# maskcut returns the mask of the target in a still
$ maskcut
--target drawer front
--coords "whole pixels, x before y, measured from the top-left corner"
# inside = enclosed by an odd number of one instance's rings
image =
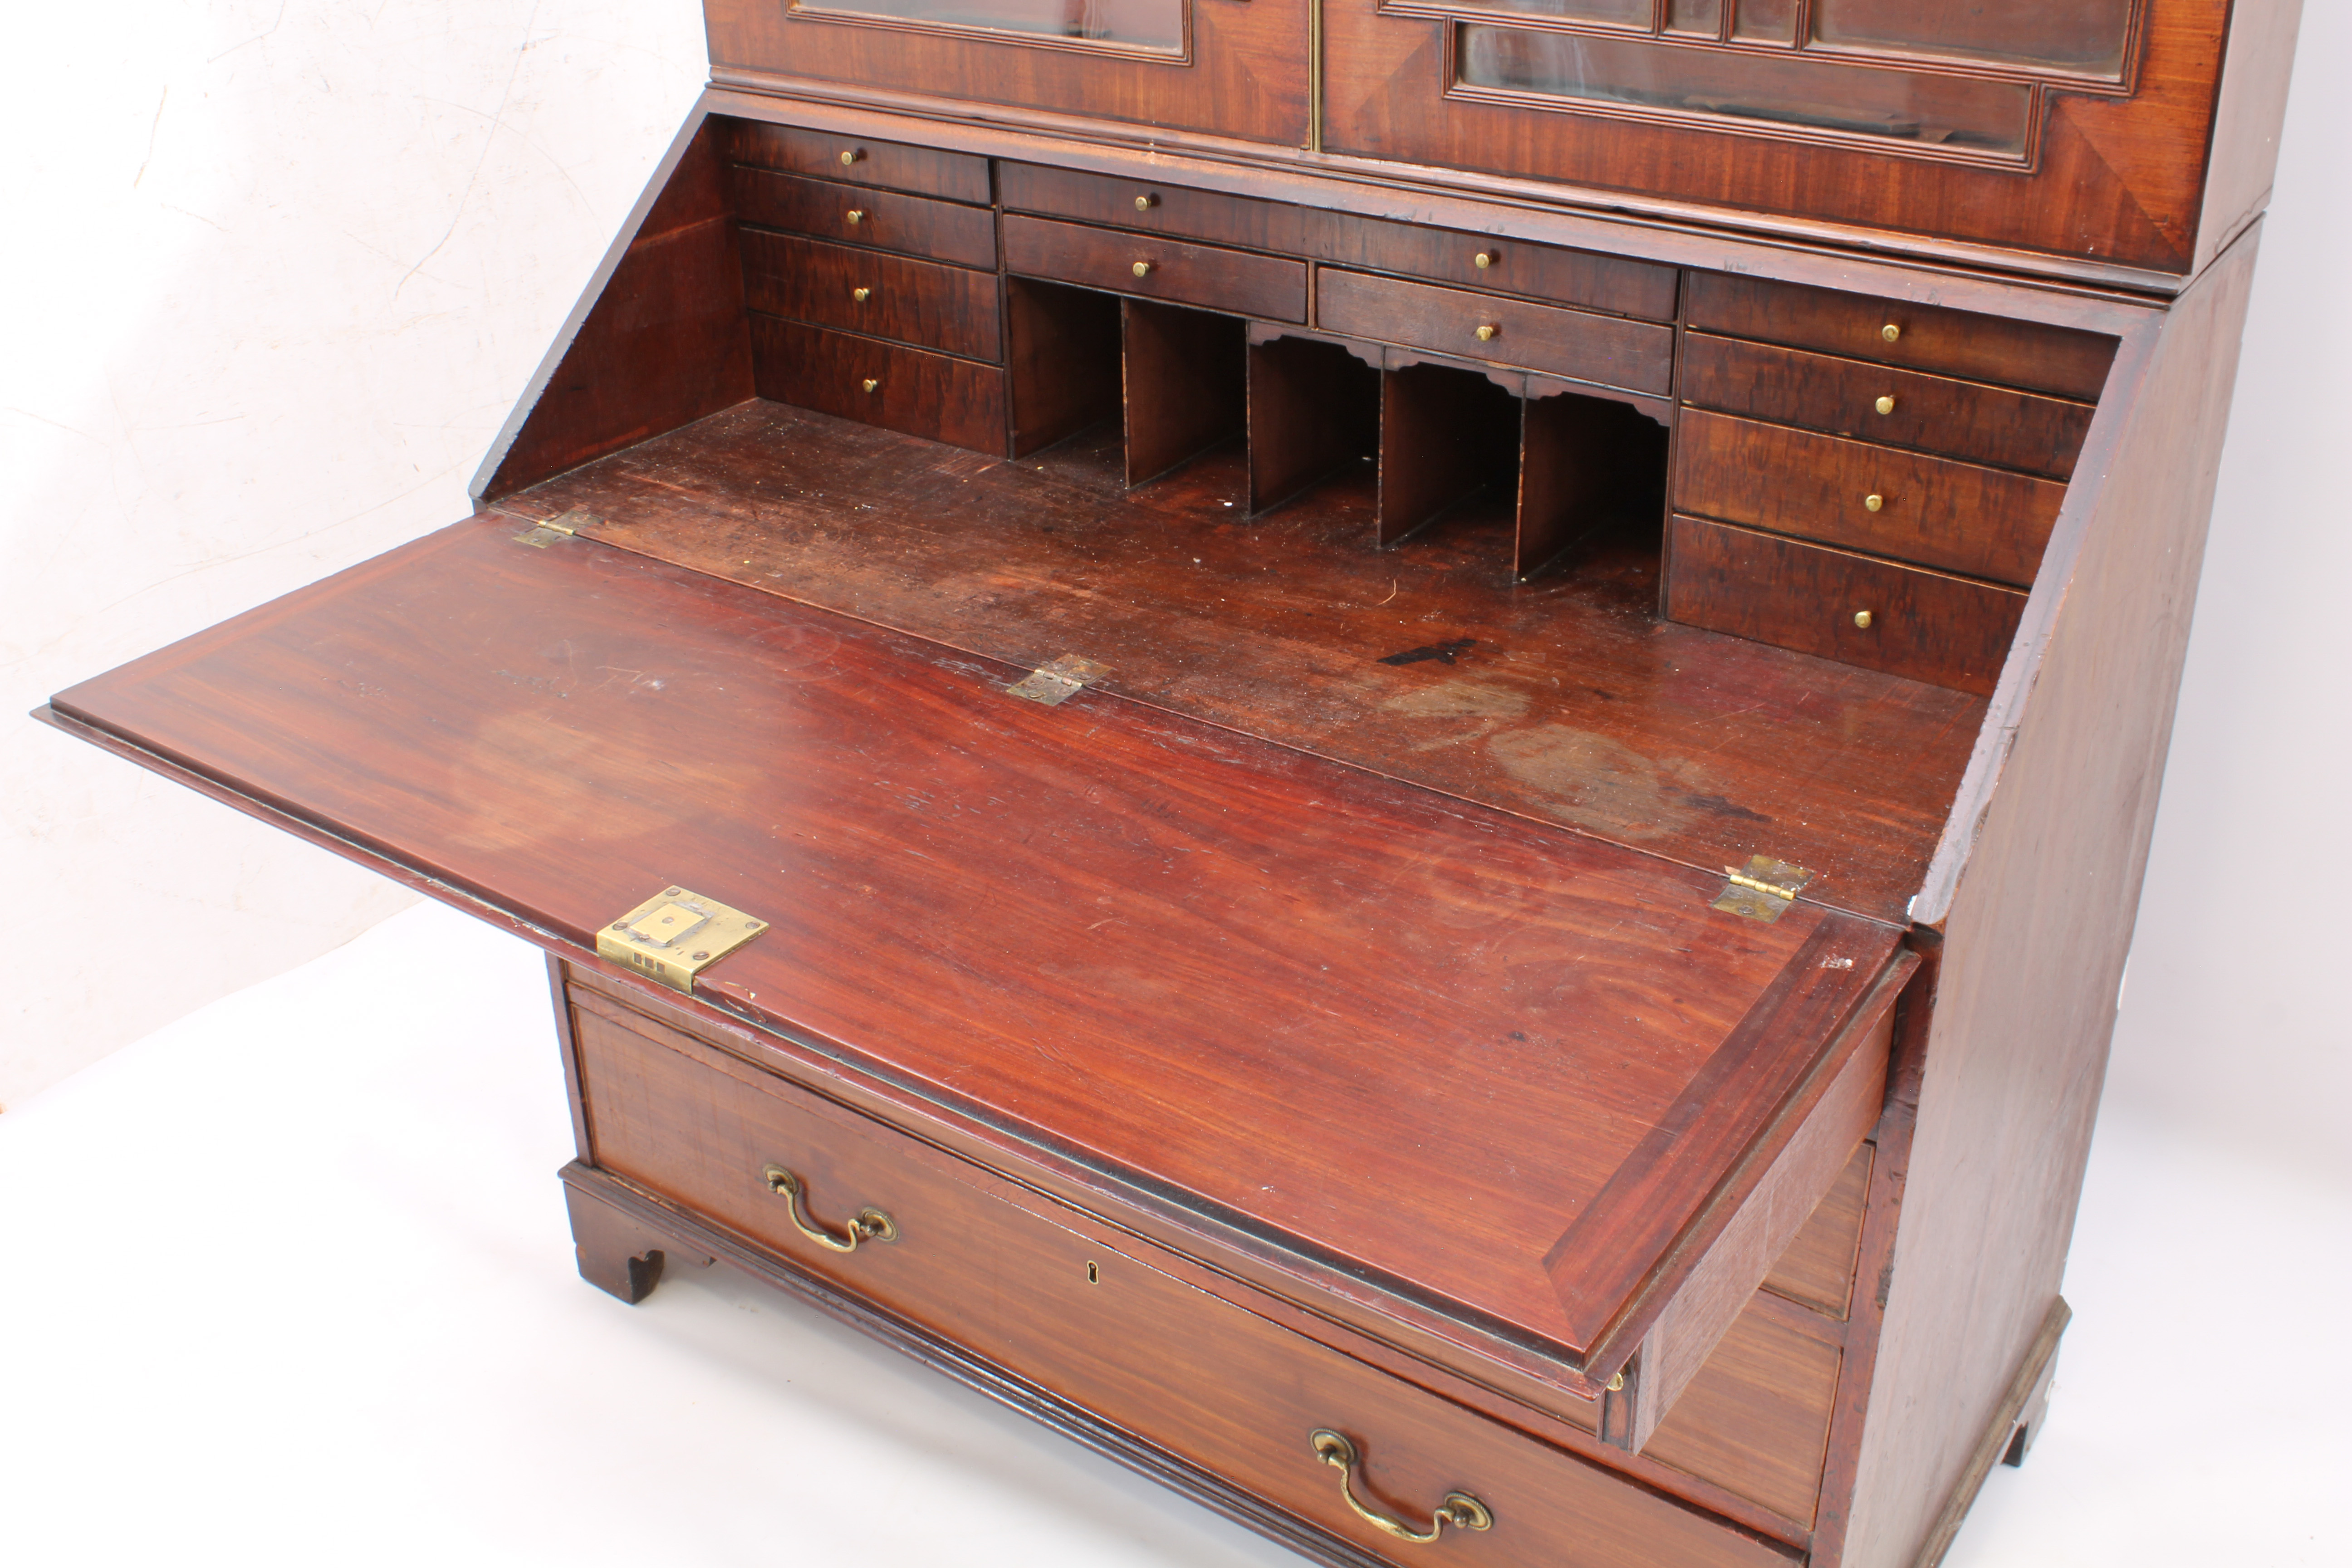
[[[1470,1492],[1493,1511],[1488,1531],[1444,1531],[1449,1560],[1516,1568],[1604,1568],[1646,1561],[1737,1568],[1786,1568],[1786,1556],[1709,1518],[1336,1352],[986,1191],[1000,1179],[577,988],[572,992],[588,1124],[596,1163],[750,1237],[838,1287],[935,1331],[1152,1444],[1368,1551],[1412,1564],[1418,1551],[1359,1521],[1340,1498],[1340,1472],[1317,1458],[1309,1434],[1328,1427],[1354,1443],[1361,1463],[1349,1478],[1365,1502],[1423,1527],[1448,1490]],[[794,1172],[814,1224],[839,1236],[860,1207],[887,1213],[896,1236],[842,1254],[806,1238],[793,1222],[793,1198],[773,1193],[761,1172],[771,1164]]]
[[[1670,619],[1979,695],[1991,693],[2026,602],[2022,593],[1679,515],[1672,521],[1666,604]],[[1867,613],[1868,626],[1857,625],[1857,615]]]
[[[1664,393],[1670,387],[1673,333],[1670,328],[1454,289],[1443,288],[1326,268],[1318,270],[1318,326],[1339,334],[1396,342],[1455,357],[1476,359],[1637,391]]]
[[[1684,340],[1681,397],[1689,405],[2064,479],[2071,475],[2090,424],[2094,405],[1860,361],[1690,332]]]
[[[1001,197],[1004,209],[1296,256],[1305,248],[1305,222],[1316,216],[1295,205],[1190,188],[1009,162],[999,166]]]
[[[740,237],[748,303],[751,310],[854,331],[976,359],[996,361],[1002,358],[998,279],[994,273],[897,257],[791,236],[747,232]]]
[[[1302,262],[1191,244],[1158,236],[1144,236],[1009,215],[1003,221],[1005,266],[1012,273],[1208,309],[1263,320],[1302,323],[1306,318],[1306,266]]]
[[[1678,422],[1674,488],[1675,509],[2017,585],[2030,585],[2066,491],[2063,484],[1869,444],[1692,410]]]
[[[744,225],[782,230],[982,268],[992,268],[997,261],[994,214],[988,208],[740,166],[732,170],[738,216]]]
[[[726,154],[731,162],[761,168],[983,205],[993,199],[987,159],[981,156],[746,121],[726,120]]]
[[[1686,324],[1695,329],[2093,401],[2099,398],[2115,350],[2116,340],[2098,334],[1821,289],[1713,273],[1692,273],[1686,286]]]
[[[752,316],[751,330],[755,387],[760,396],[983,452],[1002,455],[1007,444],[1002,371],[949,356],[762,315]]]
[[[1516,294],[1654,321],[1672,321],[1675,313],[1678,273],[1671,268],[1531,242],[1392,222],[1339,213],[1316,214],[1309,254],[1343,266],[1398,273]]]

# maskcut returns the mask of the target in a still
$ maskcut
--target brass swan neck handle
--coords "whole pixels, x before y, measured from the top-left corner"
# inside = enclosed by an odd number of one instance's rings
[[[1353,1485],[1360,1456],[1352,1441],[1331,1429],[1318,1429],[1309,1435],[1314,1454],[1324,1463],[1340,1470],[1341,1498],[1359,1517],[1391,1535],[1407,1542],[1424,1544],[1435,1542],[1448,1523],[1461,1530],[1484,1531],[1491,1528],[1495,1519],[1490,1510],[1476,1498],[1462,1491],[1449,1491],[1435,1510],[1427,1531],[1416,1531],[1405,1522],[1367,1507],[1358,1497]]]
[[[792,1223],[802,1235],[830,1251],[852,1253],[865,1241],[895,1242],[898,1229],[889,1215],[871,1205],[859,1210],[838,1237],[814,1223],[813,1216],[803,1217],[804,1182],[790,1170],[772,1163],[765,1166],[762,1173],[770,1192],[787,1198]]]

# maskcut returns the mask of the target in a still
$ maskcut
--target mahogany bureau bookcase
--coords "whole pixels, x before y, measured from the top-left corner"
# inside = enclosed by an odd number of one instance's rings
[[[630,1301],[681,1268],[749,1271],[1326,1563],[1908,1565],[1937,1561],[1992,1463],[2023,1457],[2067,1316],[2057,1292],[2156,802],[2298,7],[2278,0],[709,0],[712,81],[482,470],[475,517],[54,698],[47,721],[530,938],[547,950],[579,1147],[563,1173],[583,1273]]]

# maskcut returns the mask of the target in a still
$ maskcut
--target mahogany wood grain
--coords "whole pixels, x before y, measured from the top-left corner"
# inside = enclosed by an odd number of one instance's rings
[[[899,193],[740,166],[731,169],[735,210],[742,225],[781,230],[974,268],[994,268],[997,254],[994,215],[990,209]]]
[[[1005,448],[1006,425],[1003,371],[961,359],[764,315],[751,318],[756,381],[760,395],[974,450],[1001,454]]]
[[[2031,584],[2067,490],[2062,482],[1698,410],[1687,410],[1679,424],[1674,489],[1676,510],[2022,587]]]
[[[1860,1237],[1876,1145],[1866,1141],[1858,1146],[1831,1189],[1773,1267],[1762,1289],[1839,1320],[1846,1318],[1851,1300]]]
[[[1392,272],[1655,321],[1674,320],[1679,278],[1675,269],[1629,258],[1531,242],[1502,240],[1492,235],[1383,221],[1340,212],[1318,210],[1311,214],[1307,226],[1308,252],[1320,260],[1366,271]]]
[[[865,25],[813,8],[783,7],[760,0],[709,0],[704,8],[714,78],[736,72],[778,73],[805,90],[814,85],[906,89],[971,105],[1004,105],[1132,123],[1149,132],[1179,127],[1244,141],[1302,146],[1307,142],[1307,6],[1302,0],[1255,0],[1238,5],[1216,0],[1188,6],[1188,48],[1181,54],[1092,47],[1083,40],[881,22]]]
[[[1696,271],[1687,279],[1685,322],[1695,331],[1753,339],[1851,358],[2095,402],[2103,393],[2116,342],[2103,334],[1908,301],[1895,300],[1747,276]],[[1889,325],[1899,334],[1890,342],[1884,333]]]
[[[1449,80],[1448,20],[1384,12],[1377,0],[1328,0],[1324,9],[1326,149],[1392,163],[1427,163],[1753,213],[1798,216],[1843,226],[2105,260],[2181,276],[2191,265],[2231,0],[2148,0],[2132,93],[2051,87],[2031,169],[1953,163],[1906,150],[1782,133],[1760,124],[1706,126],[1664,121],[1615,104],[1582,108],[1569,99],[1465,92]]]
[[[753,395],[752,353],[744,311],[743,282],[715,132],[706,126],[692,140],[556,362],[541,370],[546,380],[523,423],[478,489],[495,497],[717,412]]]
[[[1394,546],[1483,491],[1508,494],[1513,488],[1517,405],[1510,396],[1476,375],[1430,364],[1381,372],[1379,468],[1379,503],[1375,539],[1381,547]]]
[[[1105,420],[1119,420],[1122,413],[1122,323],[1118,300],[1095,291],[1017,278],[1005,280],[1013,457],[1024,457]]]
[[[1005,210],[1297,257],[1307,254],[1307,226],[1322,216],[1293,204],[1244,197],[1161,182],[1107,176],[1083,171],[1006,162],[998,168],[1001,202]]]
[[[1321,267],[1317,273],[1317,326],[1356,338],[1392,342],[1658,395],[1671,388],[1672,331],[1666,327],[1496,296]],[[1486,339],[1477,336],[1481,328],[1493,329]]]
[[[1759,1152],[1729,1175],[1678,1245],[1704,1257],[1654,1314],[1641,1340],[1637,1376],[1630,1381],[1623,1429],[1629,1447],[1642,1450],[1836,1176],[1844,1152],[1876,1118],[1886,1079],[1894,1001],[1916,963],[1906,953],[1878,981],[1782,1113],[1791,1129],[1768,1160]],[[1657,1176],[1655,1165],[1643,1172],[1636,1157],[1621,1169],[1611,1186],[1563,1237],[1554,1257],[1579,1245],[1579,1231],[1613,1205],[1643,1203]],[[1695,1088],[1685,1118],[1695,1121],[1727,1113],[1724,1101],[1737,1102],[1746,1089],[1720,1082]],[[1602,1338],[1628,1332],[1642,1314],[1636,1309],[1623,1331],[1612,1326]]]
[[[728,160],[740,165],[984,206],[993,199],[989,160],[967,152],[826,133],[817,131],[751,120],[729,119],[716,121]]]
[[[1278,321],[1303,322],[1306,319],[1306,267],[1304,262],[1181,242],[1159,236],[1144,236],[1009,215],[1002,220],[1004,265],[1010,273]]]
[[[1670,523],[1673,566],[1666,585],[1666,612],[1672,618],[1792,649],[1982,695],[1992,691],[2023,610],[2026,595],[2010,589],[1679,515]]]
[[[2016,677],[2032,694],[2001,748],[2004,756],[1943,925],[1945,952],[1882,1342],[1864,1432],[1847,1558],[1856,1563],[1904,1561],[1922,1545],[2058,1293],[2130,935],[2184,655],[2258,236],[2251,233],[2210,268],[2166,321],[2105,484],[2072,530],[2063,523],[2037,592],[2052,604],[2046,631],[2021,642]]]
[[[1459,518],[1397,552],[1370,549],[1377,500],[1369,488],[1333,482],[1252,523],[1244,457],[1212,455],[1158,484],[1128,492],[1118,459],[1116,331],[1104,355],[1113,418],[1107,465],[1062,450],[1000,465],[801,411],[757,402],[546,485],[518,501],[542,516],[582,506],[601,519],[599,537],[719,577],[906,629],[1025,668],[1073,649],[1110,666],[1109,689],[1222,725],[1716,870],[1763,852],[1817,870],[1812,894],[1838,907],[1899,921],[1937,837],[1984,706],[1979,699],[1657,620],[1657,539],[1603,535],[1568,569],[1512,586],[1510,518]],[[861,520],[854,538],[837,527],[845,510]],[[1843,803],[1836,814],[1815,809],[1824,792]],[[1107,295],[1059,291],[1110,308]]]
[[[1126,483],[1143,484],[1241,433],[1246,422],[1246,370],[1243,323],[1234,318],[1127,297],[1121,300],[1123,394]]]
[[[799,237],[751,231],[740,237],[747,300],[751,310],[984,361],[1002,359],[1000,284],[996,273],[876,253]]]
[[[711,994],[896,1083],[1158,1184],[1297,1255],[1344,1261],[1364,1280],[1401,1279],[1465,1322],[1502,1322],[1563,1345],[1619,1311],[1603,1284],[1549,1246],[1630,1156],[1685,1147],[1625,1228],[1585,1226],[1608,1273],[1652,1250],[1661,1211],[1696,1216],[1727,1170],[1756,1151],[1834,1026],[1888,958],[1891,931],[1807,903],[1767,927],[1709,910],[1717,878],[1405,788],[1088,691],[1050,710],[1004,695],[1012,670],[581,542],[530,551],[489,520],[449,531],[63,696],[59,708],[399,853],[454,885],[488,889],[572,941],[671,880],[774,920],[773,929],[704,975]],[[1741,1058],[1742,1112],[1663,1134],[1659,1121],[1697,1075],[1724,1073],[1727,1049]],[[1538,1168],[1510,1153],[1524,1134],[1561,1151]],[[1423,1063],[1449,1060],[1448,1094],[1429,1095]],[[1280,1122],[1301,1135],[1236,1142],[1242,1128]],[[1672,995],[1672,1031],[1640,1001]],[[1377,1165],[1397,1178],[1369,1189],[1351,1174]],[[1800,952],[1853,966],[1791,968]]]
[[[1283,338],[1248,345],[1248,416],[1249,510],[1255,516],[1291,500],[1335,473],[1373,467],[1379,447],[1380,375],[1340,345],[1299,338]]]
[[[1683,338],[1680,396],[1692,405],[2032,473],[2060,481],[2070,476],[2091,422],[2094,405],[1842,358],[1694,333]],[[1894,405],[1881,413],[1882,398]]]
[[[1788,1310],[1777,1311],[1761,1297],[1743,1312],[1645,1447],[1646,1457],[1704,1477],[1776,1512],[1798,1531],[1810,1529],[1821,1485],[1833,1400],[1843,1353],[1839,1344],[1793,1324]]]

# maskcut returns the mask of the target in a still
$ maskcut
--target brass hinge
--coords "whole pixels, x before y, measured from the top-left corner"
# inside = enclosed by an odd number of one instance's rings
[[[1790,907],[1799,892],[1815,878],[1814,871],[1761,855],[1751,857],[1743,868],[1727,868],[1727,883],[1710,906],[1715,910],[1769,923],[1776,921]]]
[[[524,532],[513,536],[513,542],[542,549],[562,539],[575,537],[581,531],[595,525],[601,521],[583,508],[572,508],[555,518],[540,521]]]
[[[690,994],[698,973],[765,930],[766,922],[675,885],[654,896],[597,932],[597,953],[673,989]]]
[[[1108,667],[1074,654],[1065,654],[1033,670],[1029,675],[1006,686],[1008,693],[1049,706],[1058,705],[1089,683],[1099,680],[1109,672]]]

